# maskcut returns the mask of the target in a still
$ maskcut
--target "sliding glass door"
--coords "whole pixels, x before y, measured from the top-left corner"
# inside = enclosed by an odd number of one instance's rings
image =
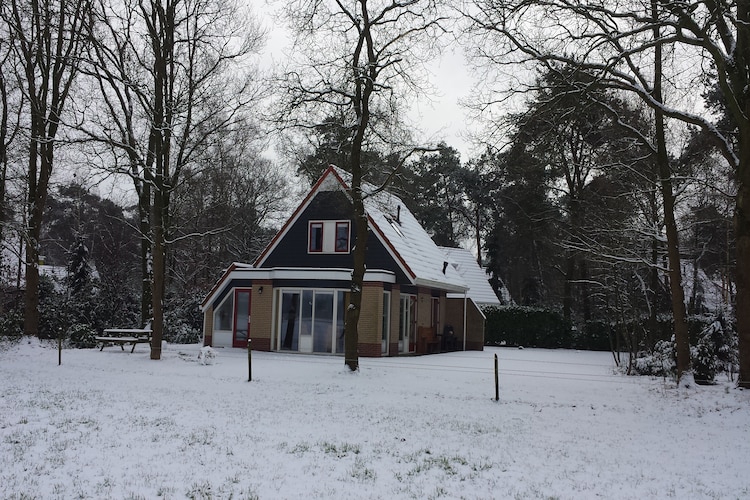
[[[281,302],[279,328],[277,340],[279,349],[301,352],[330,353],[343,353],[343,313],[344,293],[328,290],[282,290],[280,294]]]

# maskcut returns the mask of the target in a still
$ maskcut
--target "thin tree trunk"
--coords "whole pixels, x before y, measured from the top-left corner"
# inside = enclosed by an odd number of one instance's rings
[[[683,374],[690,371],[691,364],[684,292],[682,284],[682,278],[677,225],[675,218],[675,199],[671,179],[671,171],[666,144],[664,114],[658,106],[655,110],[655,134],[657,152],[656,157],[659,176],[659,181],[663,204],[669,269],[670,286],[677,360],[677,377],[678,381],[682,378]],[[654,89],[653,93],[655,99],[659,102],[663,102],[662,91],[662,47],[661,43],[655,43]],[[652,0],[651,7],[653,20],[658,19],[658,7],[657,0]],[[655,41],[660,39],[660,29],[655,21],[654,34]]]
[[[139,201],[138,206],[140,234],[141,289],[141,326],[145,326],[148,322],[153,320],[152,309],[152,284],[153,278],[151,257],[152,247],[150,238],[151,236],[151,191],[148,183],[142,183],[142,187],[139,191]]]
[[[153,237],[154,241],[152,258],[153,264],[152,310],[153,314],[151,352],[149,357],[153,360],[159,360],[161,356],[163,333],[164,307],[165,273],[164,225],[163,213],[165,208],[162,190],[158,185],[155,191],[153,210]]]

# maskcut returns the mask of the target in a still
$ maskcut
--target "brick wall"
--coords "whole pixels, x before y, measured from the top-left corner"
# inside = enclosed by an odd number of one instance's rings
[[[250,337],[252,340],[254,350],[270,350],[271,346],[271,335],[273,323],[273,288],[271,280],[254,280],[252,287],[251,316],[251,326]]]
[[[252,350],[259,351],[270,351],[271,347],[270,338],[251,338],[251,344]]]
[[[427,327],[431,326],[432,320],[432,298],[430,290],[425,288],[418,288],[417,307],[417,328],[422,326]]]
[[[383,294],[383,288],[382,283],[366,283],[362,291],[362,304],[358,326],[359,334],[359,345],[378,344],[378,356],[380,356],[382,332]],[[360,351],[360,355],[365,355]]]
[[[360,342],[358,345],[358,352],[361,357],[381,357],[382,355],[381,350],[382,344],[380,343],[375,344],[371,343],[366,343]]]

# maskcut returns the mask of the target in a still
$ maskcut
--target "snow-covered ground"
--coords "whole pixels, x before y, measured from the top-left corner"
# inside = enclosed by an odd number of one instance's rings
[[[340,358],[253,352],[253,382],[247,382],[247,356],[243,350],[219,349],[212,365],[198,362],[199,346],[168,345],[161,361],[149,361],[148,346],[137,345],[134,355],[115,347],[98,350],[64,350],[62,366],[57,366],[57,350],[27,340],[0,348],[0,498],[441,498],[750,498],[750,393],[723,381],[715,386],[676,390],[667,380],[616,376],[610,353],[502,348],[405,358],[362,359],[360,373],[347,373]],[[493,356],[497,352],[500,366],[500,402],[494,402]]]

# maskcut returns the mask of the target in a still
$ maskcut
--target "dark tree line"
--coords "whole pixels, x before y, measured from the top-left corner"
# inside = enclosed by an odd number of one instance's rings
[[[81,314],[68,321],[101,328],[102,311],[84,312],[83,304],[105,304],[108,323],[154,321],[153,357],[158,359],[165,325],[195,314],[195,303],[230,261],[251,261],[268,239],[287,198],[287,178],[258,152],[268,144],[263,124],[289,133],[294,165],[302,177],[313,182],[330,163],[350,171],[354,218],[363,222],[364,183],[398,192],[438,245],[470,245],[507,302],[558,310],[564,322],[580,330],[607,323],[631,351],[654,348],[657,341],[674,333],[678,375],[690,370],[691,349],[698,345],[688,330],[692,316],[725,315],[727,332],[737,318],[742,385],[748,371],[748,242],[747,6],[742,3],[713,8],[707,3],[650,2],[633,9],[614,4],[478,0],[464,14],[466,42],[489,73],[519,64],[536,77],[502,95],[487,78],[474,103],[487,110],[523,92],[520,110],[488,125],[482,155],[464,160],[450,145],[421,143],[401,118],[410,98],[423,91],[424,62],[439,49],[444,34],[457,28],[444,3],[436,0],[356,1],[298,0],[283,10],[295,36],[292,54],[272,81],[262,81],[251,63],[261,46],[263,33],[242,5],[211,0],[39,1],[28,3],[11,0],[0,5],[0,222],[5,283],[24,292],[24,332],[41,334],[39,300],[60,292],[59,286],[39,292],[39,257],[68,270],[63,292],[81,304]],[[675,46],[711,70],[694,81],[710,113],[698,114],[669,100],[684,90],[667,62]],[[347,366],[357,369],[356,343],[363,255],[356,253],[347,326]],[[129,185],[128,207],[91,194],[100,180]],[[73,165],[80,166],[89,185],[63,181]],[[273,108],[262,122],[258,106],[270,94]],[[550,14],[529,25],[527,14],[541,8]],[[366,239],[365,224],[358,224],[359,238]],[[556,27],[576,27],[563,37]]]

